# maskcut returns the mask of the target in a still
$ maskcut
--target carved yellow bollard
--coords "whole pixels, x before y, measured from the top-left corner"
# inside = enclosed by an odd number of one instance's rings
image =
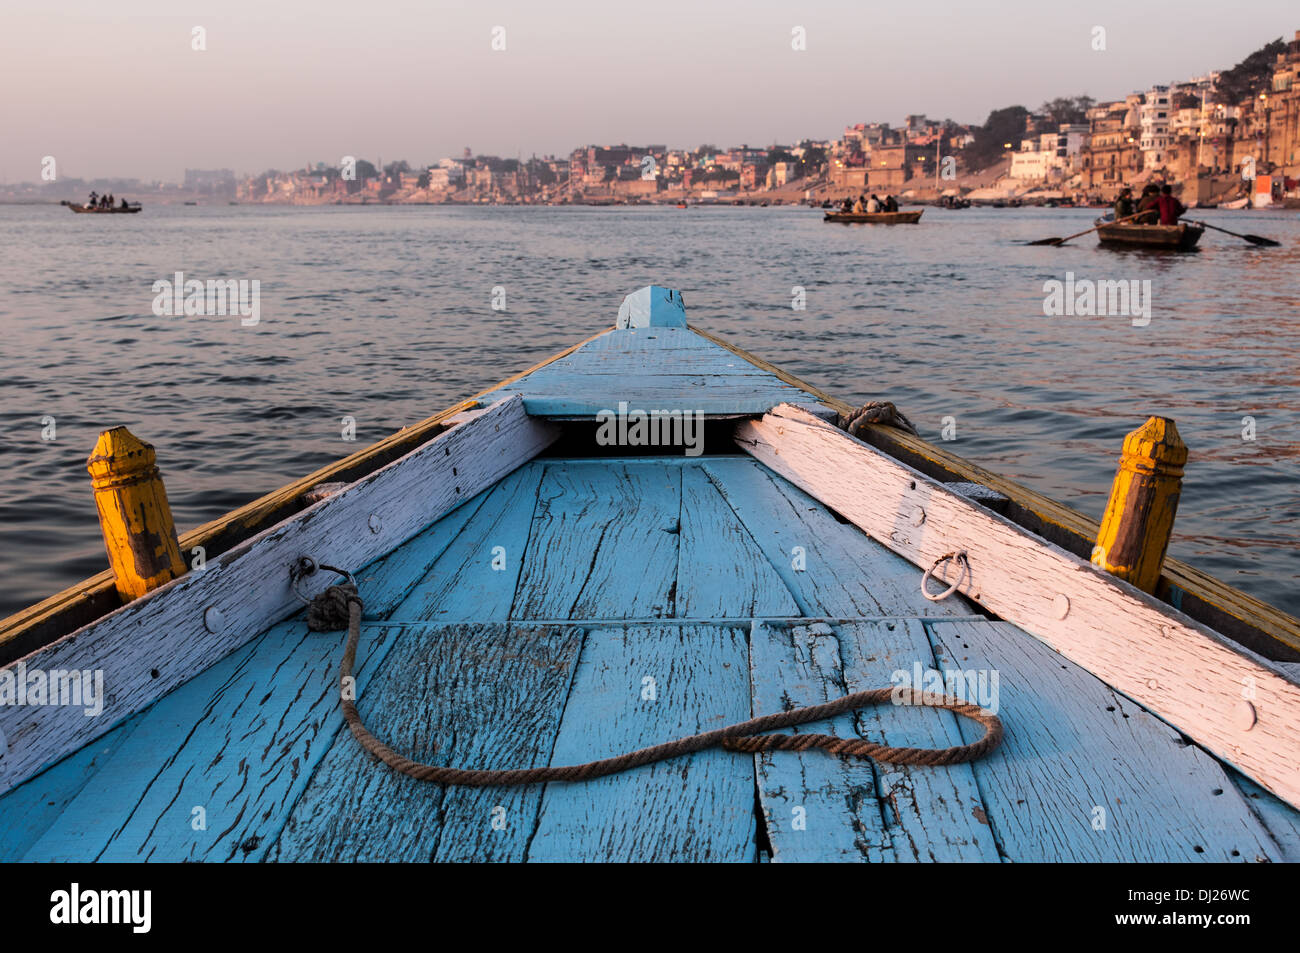
[[[116,427],[102,432],[87,464],[92,481],[108,558],[116,579],[116,588],[124,601],[131,601],[185,572],[172,517],[152,446],[139,440],[124,427]]]
[[[1127,435],[1092,559],[1094,564],[1147,592],[1154,592],[1160,576],[1177,509],[1184,466],[1188,452],[1172,419],[1151,416],[1143,426]]]

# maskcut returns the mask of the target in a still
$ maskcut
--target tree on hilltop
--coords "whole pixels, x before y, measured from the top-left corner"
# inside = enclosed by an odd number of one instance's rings
[[[1024,106],[1016,105],[992,111],[983,126],[973,129],[974,142],[963,150],[964,167],[974,171],[985,169],[997,162],[1007,150],[1006,143],[1010,143],[1012,149],[1016,149],[1024,134],[1029,111]]]

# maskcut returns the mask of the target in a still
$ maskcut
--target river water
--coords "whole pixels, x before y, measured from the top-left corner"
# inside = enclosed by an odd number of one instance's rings
[[[920,226],[887,227],[824,225],[819,211],[797,208],[150,207],[137,216],[74,216],[58,206],[0,207],[0,617],[106,567],[85,461],[101,429],[121,423],[156,446],[179,530],[189,529],[465,397],[612,323],[623,295],[650,282],[682,289],[690,320],[848,401],[893,400],[928,440],[1100,518],[1123,437],[1152,413],[1173,416],[1191,452],[1171,553],[1291,613],[1300,612],[1300,216],[1294,212],[1204,212],[1208,222],[1281,239],[1283,248],[1263,249],[1208,231],[1197,254],[1159,255],[1102,250],[1092,235],[1060,248],[1026,247],[1019,241],[1082,231],[1097,213],[1084,210],[926,210]],[[189,278],[259,280],[261,318],[155,316],[153,282],[181,271]],[[1045,316],[1045,281],[1123,279],[1149,283],[1150,315]],[[343,416],[356,420],[356,443],[342,440]],[[503,289],[505,310],[493,310],[494,289]]]

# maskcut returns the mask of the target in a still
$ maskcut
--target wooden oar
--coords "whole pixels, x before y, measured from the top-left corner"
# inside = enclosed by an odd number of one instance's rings
[[[1189,224],[1198,225],[1202,227],[1212,229],[1247,241],[1255,245],[1260,246],[1271,247],[1280,246],[1281,242],[1264,237],[1252,234],[1239,234],[1220,227],[1203,222],[1189,220]]]
[[[1073,239],[1088,234],[1106,226],[1126,222],[1145,214],[1145,210],[1114,221],[1104,222],[1085,231],[1063,238],[1055,237],[1024,243],[1029,246],[1052,245],[1060,245]]]

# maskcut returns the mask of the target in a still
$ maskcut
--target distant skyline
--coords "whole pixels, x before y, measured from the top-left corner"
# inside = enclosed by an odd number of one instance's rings
[[[995,108],[1082,94],[1101,100],[1233,65],[1278,35],[1289,40],[1300,26],[1295,0],[1266,0],[1238,10],[1199,0],[1141,3],[1102,0],[1080,7],[1013,0],[994,9],[950,0],[902,6],[885,14],[854,2],[785,2],[531,3],[299,0],[223,0],[218,13],[168,0],[55,0],[21,12],[5,11],[0,36],[0,182],[39,181],[43,156],[54,156],[60,178],[130,177],[179,181],[185,168],[229,168],[240,174],[294,168],[347,155],[424,162],[472,148],[479,155],[561,154],[586,143],[666,144],[671,148],[837,138],[846,124],[862,121],[900,122],[909,112],[979,124]],[[1093,27],[1105,28],[1106,50],[1092,50]],[[193,50],[193,27],[202,27],[206,50]],[[791,48],[794,28],[803,28],[806,50]]]

